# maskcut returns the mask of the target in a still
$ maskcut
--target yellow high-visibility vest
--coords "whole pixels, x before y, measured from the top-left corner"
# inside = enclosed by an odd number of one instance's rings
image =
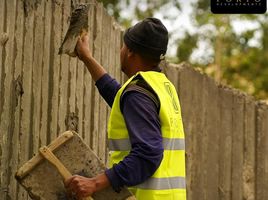
[[[143,183],[129,188],[131,190],[138,200],[186,200],[185,154],[185,141],[180,105],[177,93],[175,88],[171,82],[166,77],[163,73],[151,71],[146,72],[139,72],[128,80],[120,89],[116,95],[112,108],[108,125],[108,134],[110,162],[110,166],[119,163],[130,152],[131,148],[128,131],[122,114],[120,110],[120,98],[127,85],[139,74],[143,77],[143,78],[152,88],[158,96],[160,103],[160,109],[159,114],[161,125],[161,131],[163,139],[164,156],[159,167],[153,175]]]

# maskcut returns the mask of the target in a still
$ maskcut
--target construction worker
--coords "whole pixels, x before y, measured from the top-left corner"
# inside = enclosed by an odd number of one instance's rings
[[[127,186],[138,200],[186,200],[185,155],[184,134],[179,100],[174,86],[161,71],[159,64],[164,57],[166,53],[168,41],[168,31],[159,19],[153,18],[147,18],[134,26],[126,30],[124,36],[124,43],[120,53],[121,63],[121,69],[130,79],[122,86],[106,72],[104,68],[93,58],[89,49],[88,36],[83,36],[77,43],[76,50],[79,58],[84,62],[94,81],[100,93],[111,108],[110,118],[108,124],[108,135],[110,155],[110,167],[104,173],[92,178],[88,178],[76,175],[71,178],[65,183],[66,187],[76,194],[78,198],[86,197],[111,185],[115,191],[119,192],[122,187]]]

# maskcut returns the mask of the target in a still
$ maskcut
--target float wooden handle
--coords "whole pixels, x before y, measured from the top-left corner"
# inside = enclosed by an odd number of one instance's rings
[[[39,151],[51,164],[55,166],[61,175],[64,179],[65,180],[69,179],[72,175],[69,171],[61,162],[53,153],[48,147],[44,146],[39,149]],[[86,197],[81,200],[93,200],[93,198],[91,197]]]

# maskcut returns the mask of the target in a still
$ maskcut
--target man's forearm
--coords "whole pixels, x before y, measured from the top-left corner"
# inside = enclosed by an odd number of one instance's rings
[[[84,58],[83,61],[86,66],[92,77],[92,78],[95,82],[100,78],[106,73],[107,73],[103,66],[100,65],[94,58],[95,57],[89,56],[88,56]]]
[[[80,60],[82,60],[86,66],[92,77],[92,78],[95,82],[106,73],[106,71],[93,57],[89,48],[89,39],[88,35],[84,35],[81,39],[79,36],[76,46],[76,51],[78,56]]]
[[[109,180],[105,174],[103,174],[105,173],[98,175],[95,177],[94,178],[96,184],[96,188],[95,192],[97,192],[109,186],[110,184]]]

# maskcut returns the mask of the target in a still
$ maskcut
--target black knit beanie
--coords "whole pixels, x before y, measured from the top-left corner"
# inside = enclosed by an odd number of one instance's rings
[[[151,58],[155,60],[160,60],[164,59],[164,55],[166,54],[168,41],[168,32],[166,28],[159,19],[153,18],[147,18],[142,21],[131,27],[125,31],[124,37],[124,41],[127,47],[135,52],[142,54]]]

